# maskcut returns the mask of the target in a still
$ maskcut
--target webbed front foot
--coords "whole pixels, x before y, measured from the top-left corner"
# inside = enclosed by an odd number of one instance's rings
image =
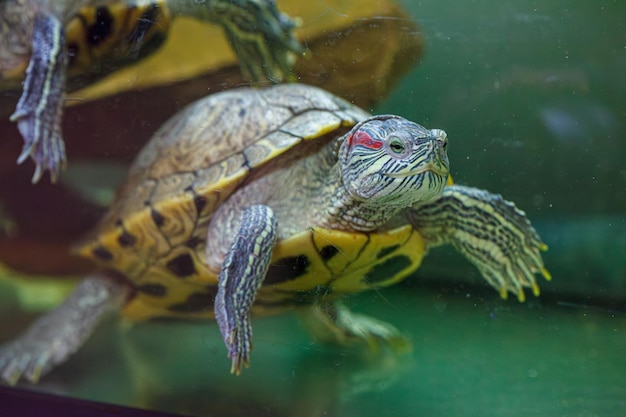
[[[31,58],[26,73],[22,95],[10,120],[15,121],[24,140],[24,145],[17,162],[21,164],[29,157],[33,158],[36,168],[32,179],[32,183],[37,183],[46,170],[50,172],[51,180],[55,182],[66,163],[65,147],[62,137],[61,126],[66,75],[67,57],[64,30],[60,21],[51,15],[39,14],[35,19]]]
[[[424,237],[430,247],[449,242],[472,263],[476,266],[489,284],[499,291],[502,298],[506,298],[509,292],[516,295],[521,303],[525,300],[524,288],[531,288],[534,295],[539,295],[539,288],[534,275],[541,274],[547,280],[552,279],[544,265],[541,252],[547,250],[547,245],[543,242],[523,211],[519,210],[513,203],[505,200],[499,195],[475,188],[453,185],[445,188],[442,197],[432,202],[413,208],[409,211],[409,220]]]

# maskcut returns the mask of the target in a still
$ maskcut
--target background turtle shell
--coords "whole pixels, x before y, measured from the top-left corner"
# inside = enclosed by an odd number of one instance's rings
[[[94,264],[87,259],[69,255],[68,247],[93,229],[113,200],[114,191],[126,176],[130,163],[162,123],[186,105],[208,94],[246,84],[237,65],[237,61],[219,27],[183,17],[174,19],[165,44],[150,56],[134,65],[124,67],[99,82],[68,96],[63,129],[71,163],[56,186],[44,181],[36,187],[31,186],[32,166],[14,164],[22,145],[22,137],[8,117],[14,110],[19,96],[19,91],[5,91],[0,81],[0,129],[3,133],[0,143],[0,200],[8,221],[12,223],[11,234],[0,232],[0,260],[15,271],[29,275],[24,279],[37,279],[32,275],[82,276],[92,270]],[[310,50],[310,56],[297,61],[294,71],[301,82],[319,86],[367,110],[385,97],[421,54],[423,34],[400,6],[391,0],[330,0],[325,3],[278,0],[278,7],[290,16],[302,18],[303,25],[296,29],[296,36]],[[189,39],[212,39],[209,50],[204,43],[189,42]],[[41,201],[45,201],[47,216],[42,216]],[[341,13],[326,13],[330,8]]]
[[[151,54],[165,42],[172,23],[171,12],[166,1],[156,1],[143,5],[136,5],[124,0],[106,0],[95,5],[88,1],[73,1],[61,0],[53,6],[41,5],[32,0],[29,8],[20,7],[32,15],[22,16],[21,27],[11,28],[18,34],[14,34],[13,45],[20,44],[24,49],[24,54],[17,54],[9,60],[5,57],[0,63],[0,89],[20,88],[24,78],[24,74],[29,63],[35,12],[42,7],[58,17],[64,26],[66,46],[68,53],[67,71],[69,78],[69,89],[74,90],[85,86],[122,67],[137,61]],[[7,6],[6,13],[15,13]],[[12,20],[18,18],[13,15]]]
[[[133,316],[149,317],[156,314],[196,313],[203,297],[211,297],[218,271],[210,270],[203,259],[208,224],[217,207],[256,169],[267,164],[280,164],[288,151],[303,149],[297,155],[314,151],[320,147],[303,146],[305,142],[318,141],[320,146],[344,132],[358,121],[369,116],[366,112],[318,88],[290,83],[263,90],[245,89],[231,91],[210,96],[191,105],[168,121],[140,153],[130,170],[127,182],[120,190],[112,207],[92,236],[77,250],[80,254],[121,273],[135,284],[138,290]],[[135,306],[147,300],[157,310],[151,311]]]

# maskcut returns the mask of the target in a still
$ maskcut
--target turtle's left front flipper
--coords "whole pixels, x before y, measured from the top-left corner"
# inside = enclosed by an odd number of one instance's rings
[[[240,374],[242,367],[249,365],[249,357],[252,346],[252,331],[249,314],[258,289],[262,284],[270,264],[276,239],[276,221],[273,211],[267,206],[255,205],[243,210],[239,229],[223,263],[219,276],[219,284],[214,307],[216,320],[228,351],[228,355],[232,362],[231,373]]]
[[[62,137],[61,126],[66,79],[67,55],[63,25],[57,18],[49,14],[39,13],[35,19],[32,52],[23,87],[23,92],[15,111],[11,117],[11,121],[16,121],[24,142],[23,150],[18,159],[20,164],[30,156],[37,165],[31,182],[36,183],[47,169],[50,173],[52,182],[55,182],[66,163],[65,147]]]
[[[516,208],[514,204],[486,191],[457,185],[445,187],[442,197],[428,203],[415,206],[408,211],[409,222],[424,236],[427,248],[450,243],[477,267],[489,284],[498,290],[504,299],[509,291],[516,295],[521,302],[525,299],[523,287],[531,288],[535,295],[539,295],[539,288],[535,280],[535,274],[540,273],[549,280],[550,276],[544,265],[540,252],[548,249],[523,212]]]

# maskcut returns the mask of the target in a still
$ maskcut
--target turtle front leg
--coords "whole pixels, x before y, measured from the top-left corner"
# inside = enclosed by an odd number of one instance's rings
[[[250,309],[254,301],[257,291],[262,284],[270,264],[276,240],[276,220],[271,207],[260,205],[255,205],[243,210],[239,229],[223,263],[219,278],[218,291],[215,300],[215,316],[228,351],[228,355],[232,362],[231,372],[239,375],[243,366],[248,366],[250,353],[252,346],[252,329],[250,319]]]
[[[177,13],[208,21],[221,26],[224,30],[229,42],[239,57],[240,65],[245,76],[253,82],[259,82],[265,80],[275,83],[282,81],[289,75],[296,58],[296,54],[302,53],[304,49],[294,37],[292,32],[297,24],[286,15],[279,11],[274,0],[209,0],[200,2],[192,0],[169,0],[172,10]]]
[[[55,366],[65,361],[78,349],[91,334],[106,312],[120,307],[128,298],[132,290],[119,280],[106,274],[93,274],[82,281],[73,292],[59,307],[36,320],[24,333],[14,340],[0,347],[0,379],[11,385],[16,384],[22,376],[35,384],[43,375]]]
[[[50,172],[52,182],[55,182],[66,163],[65,148],[61,131],[61,124],[66,76],[67,58],[64,30],[61,22],[52,15],[40,13],[35,19],[31,58],[26,73],[22,95],[10,120],[17,122],[19,130],[24,140],[24,145],[18,160],[20,164],[30,156],[37,165],[32,180],[33,184],[38,182],[46,169]]]
[[[501,196],[474,188],[454,185],[446,187],[440,198],[428,203],[412,207],[408,212],[409,222],[425,237],[426,249],[443,244],[450,243],[472,263],[477,267],[488,283],[499,291],[502,298],[506,298],[509,291],[517,296],[520,302],[525,300],[524,287],[531,288],[535,296],[539,295],[539,288],[535,278],[535,273],[540,273],[549,281],[550,275],[544,265],[540,252],[548,249],[523,212],[511,202],[504,200]]]

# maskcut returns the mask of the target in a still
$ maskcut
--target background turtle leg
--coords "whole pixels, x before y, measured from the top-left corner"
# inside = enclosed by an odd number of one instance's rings
[[[345,346],[365,346],[369,352],[378,352],[385,346],[396,352],[403,352],[411,350],[411,343],[393,326],[385,322],[363,315],[352,312],[339,301],[315,304],[308,309],[303,311],[302,318],[304,323],[318,341]]]
[[[168,0],[168,4],[175,13],[189,16],[211,22],[221,26],[224,30],[228,40],[238,56],[244,76],[254,82],[258,82],[266,80],[277,83],[285,79],[290,72],[296,58],[295,54],[303,52],[303,48],[293,36],[292,32],[296,24],[286,15],[280,12],[273,0],[207,0],[202,2],[191,0]]]
[[[267,206],[255,205],[243,210],[239,228],[232,245],[224,261],[219,276],[218,292],[215,299],[215,317],[221,333],[228,350],[228,355],[232,362],[231,373],[240,374],[242,366],[248,366],[250,352],[252,348],[252,331],[250,319],[250,309],[254,301],[258,289],[262,284],[271,260],[276,238],[276,221],[273,211]]]
[[[12,385],[16,384],[22,376],[32,382],[37,382],[41,376],[55,366],[63,362],[80,347],[91,334],[106,312],[120,307],[127,299],[131,293],[131,288],[115,277],[104,273],[94,273],[83,280],[63,303],[53,311],[39,318],[22,334],[14,340],[0,347],[0,379]]]
[[[57,179],[66,162],[65,147],[61,132],[64,93],[66,80],[67,55],[64,30],[61,22],[52,15],[40,13],[35,19],[31,58],[26,73],[22,95],[13,114],[10,119],[17,122],[19,130],[24,140],[23,150],[18,159],[20,164],[30,156],[37,165],[32,179],[33,183],[38,182],[45,170],[49,170],[53,183]]]
[[[523,287],[530,287],[536,296],[540,292],[534,274],[540,273],[547,279],[551,278],[544,266],[540,252],[548,249],[523,212],[511,202],[505,200],[499,195],[475,188],[453,185],[445,188],[442,196],[437,200],[411,208],[408,213],[409,222],[424,236],[427,248],[447,243],[451,244],[477,267],[488,283],[498,290],[504,299],[509,291],[518,296],[519,301],[524,301],[525,297]]]

